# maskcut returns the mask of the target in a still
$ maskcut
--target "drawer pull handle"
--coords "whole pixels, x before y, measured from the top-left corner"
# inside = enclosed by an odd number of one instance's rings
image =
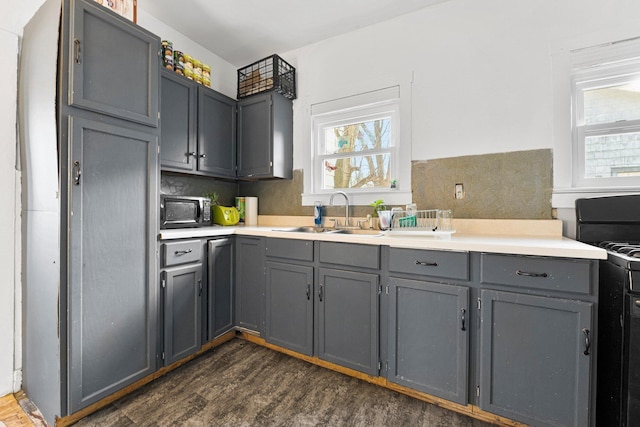
[[[318,293],[319,301],[322,302],[323,300],[323,286],[321,283],[319,289]]]
[[[416,265],[427,266],[431,266],[436,267],[438,266],[437,262],[429,262],[416,260],[415,263]]]
[[[461,316],[461,329],[462,331],[466,331],[466,325],[465,327],[466,321],[466,311],[463,307],[461,310],[460,308]]]
[[[82,172],[81,169],[80,162],[76,160],[76,161],[73,162],[74,175],[73,180],[73,184],[77,186],[80,185],[81,176]]]
[[[80,41],[76,38],[75,37],[73,41],[74,45],[74,60],[75,64],[80,64],[81,62],[81,45]]]
[[[198,289],[199,287],[198,295],[199,297],[202,296],[202,292],[203,288],[202,284],[202,280],[198,280]]]
[[[590,344],[589,329],[584,328],[586,329],[582,329],[582,331],[585,336],[585,349],[583,353],[585,355],[589,355],[590,353],[590,348],[591,342]]]
[[[548,274],[546,273],[541,273],[527,272],[519,270],[517,270],[516,273],[516,275],[520,276],[535,277],[540,277],[544,278],[548,277]]]
[[[182,255],[187,254],[192,252],[192,249],[189,249],[185,250],[177,250],[175,251],[175,255]]]
[[[310,301],[311,293],[311,287],[310,283],[307,283],[306,296],[308,301],[309,299]]]
[[[197,157],[197,153],[195,152],[189,152],[188,151],[187,156],[190,156]]]

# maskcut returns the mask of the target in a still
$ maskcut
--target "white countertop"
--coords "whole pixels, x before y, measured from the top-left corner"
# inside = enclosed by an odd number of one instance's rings
[[[595,259],[606,259],[607,255],[605,250],[561,236],[501,235],[453,233],[450,238],[440,238],[432,236],[405,236],[378,234],[379,235],[358,234],[309,233],[281,231],[292,227],[280,226],[261,226],[257,227],[241,226],[223,227],[219,226],[191,229],[161,230],[159,237],[161,240],[176,239],[213,237],[229,235],[241,235],[341,242],[380,245],[384,245],[392,247],[502,253],[507,254],[546,256],[572,258]]]

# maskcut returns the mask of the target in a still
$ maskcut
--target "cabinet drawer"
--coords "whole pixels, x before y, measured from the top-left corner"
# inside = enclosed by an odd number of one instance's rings
[[[165,267],[194,262],[199,262],[201,258],[201,244],[200,240],[190,240],[188,241],[184,241],[165,243],[164,245],[163,264]]]
[[[591,261],[587,260],[503,255],[482,253],[481,262],[481,282],[485,284],[490,283],[494,284],[528,288],[548,291],[567,292],[585,294],[591,294]]]
[[[311,240],[283,239],[275,238],[268,238],[266,241],[266,256],[271,257],[276,257],[304,261],[313,261],[313,241]]]
[[[389,253],[389,270],[392,272],[412,274],[454,279],[461,280],[469,280],[469,254],[465,252],[426,250],[407,249],[397,248],[390,248]]]
[[[319,250],[320,252],[319,258],[321,263],[328,263],[363,268],[380,269],[380,253],[379,246],[375,245],[365,245],[344,243],[326,242],[320,242]]]

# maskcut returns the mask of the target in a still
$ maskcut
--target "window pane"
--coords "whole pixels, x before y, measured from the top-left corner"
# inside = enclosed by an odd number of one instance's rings
[[[606,178],[620,176],[640,176],[640,133],[629,133],[613,135],[594,136],[585,138],[585,178]]]
[[[390,144],[390,138],[391,118],[385,118],[383,119],[366,121],[343,126],[328,127],[324,128],[324,150],[323,154],[352,153],[362,152],[373,149],[389,148]]]
[[[635,120],[640,119],[640,83],[634,83],[589,90],[584,92],[584,116],[586,125],[609,123],[624,120]]]
[[[390,188],[390,175],[389,171],[390,157],[390,153],[383,153],[383,154],[356,156],[346,158],[334,159],[328,159],[324,162],[323,185],[323,189],[374,188]]]

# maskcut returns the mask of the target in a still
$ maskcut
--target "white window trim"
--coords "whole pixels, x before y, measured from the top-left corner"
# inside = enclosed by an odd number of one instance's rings
[[[363,88],[355,94],[336,96],[329,100],[312,100],[304,110],[308,113],[309,145],[308,157],[304,159],[304,191],[302,195],[302,205],[308,206],[313,205],[316,200],[328,205],[331,194],[339,190],[316,190],[314,186],[317,148],[313,145],[315,140],[313,136],[314,129],[312,116],[319,117],[340,111],[347,111],[354,108],[361,109],[363,105],[372,106],[381,106],[395,99],[399,99],[397,114],[400,119],[400,126],[396,130],[396,146],[395,177],[397,184],[395,189],[359,189],[355,191],[344,190],[349,196],[351,205],[368,205],[376,199],[383,199],[387,205],[401,205],[412,202],[411,185],[411,79],[401,84],[396,83],[384,85],[378,84],[375,89]]]
[[[631,40],[638,37],[638,29],[634,26],[621,26],[615,28],[556,41],[550,45],[552,72],[553,114],[554,119],[553,128],[553,179],[554,185],[552,197],[552,207],[560,209],[573,209],[578,198],[628,194],[640,192],[640,188],[635,186],[625,186],[597,187],[589,186],[579,187],[575,185],[573,160],[577,153],[573,138],[571,122],[572,118],[572,108],[571,101],[572,97],[571,70],[576,65],[575,58],[572,64],[572,53],[591,47],[615,43],[614,41]],[[588,66],[593,57],[583,56],[583,65]]]

